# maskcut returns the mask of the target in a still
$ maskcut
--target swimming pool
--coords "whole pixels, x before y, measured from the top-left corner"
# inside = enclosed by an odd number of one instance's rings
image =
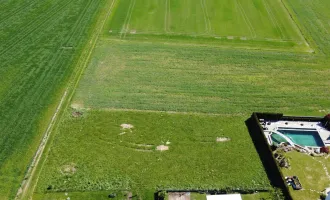
[[[273,132],[270,137],[272,138],[270,139],[274,142],[273,143],[279,144],[283,142],[286,143],[287,141],[287,140],[278,134]]]
[[[296,130],[278,129],[277,131],[287,136],[288,137],[295,143],[302,146],[312,146],[317,147],[315,146],[321,147],[325,146],[317,130]]]

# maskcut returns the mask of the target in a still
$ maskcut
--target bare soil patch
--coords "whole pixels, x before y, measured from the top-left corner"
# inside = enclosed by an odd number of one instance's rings
[[[121,126],[120,124],[121,128],[125,130],[126,129],[130,129],[134,128],[134,126],[130,124],[121,124]]]
[[[160,145],[156,147],[156,150],[161,151],[165,151],[169,150],[169,146],[164,145]]]
[[[65,175],[71,175],[75,174],[75,173],[77,170],[76,164],[74,163],[69,163],[71,164],[63,165],[61,168],[61,173]]]
[[[82,116],[83,114],[83,112],[79,111],[73,111],[72,114],[73,117],[77,118]]]
[[[226,142],[232,140],[230,138],[226,137],[217,137],[216,140],[218,142]]]
[[[131,124],[122,124],[120,125],[122,130],[122,132],[118,135],[123,135],[127,133],[127,131],[132,132],[132,129],[135,127]]]

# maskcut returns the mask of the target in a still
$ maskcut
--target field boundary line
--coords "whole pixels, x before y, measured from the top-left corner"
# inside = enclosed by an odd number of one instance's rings
[[[262,0],[263,3],[270,18],[273,24],[276,28],[277,31],[279,32],[281,39],[284,39],[284,35],[282,30],[279,24],[279,23],[271,10],[271,8],[268,3],[267,0]]]
[[[299,33],[299,34],[305,43],[308,48],[310,48],[314,53],[314,48],[310,47],[312,46],[311,45],[315,47],[316,46],[317,46],[313,40],[310,41],[308,40],[306,35],[310,35],[309,34],[305,29],[304,26],[299,23],[299,19],[296,19],[297,15],[296,17],[295,12],[292,6],[290,3],[291,2],[288,2],[290,5],[287,5],[286,4],[286,0],[279,0],[286,11],[286,14],[287,12],[289,18],[291,19],[293,24],[294,24],[297,29]],[[291,5],[293,10],[291,10],[290,6]],[[319,48],[315,48],[316,49],[320,50]],[[323,50],[322,53],[324,53]]]
[[[134,109],[118,108],[81,108],[89,111],[107,111],[112,112],[110,111],[123,112],[132,112],[151,113],[161,113],[176,114],[195,115],[201,115],[218,116],[245,116],[245,113],[237,113],[233,114],[219,113],[198,112],[176,111],[171,111],[153,110]],[[247,113],[246,116],[248,115]]]
[[[87,58],[84,58],[83,52],[78,60],[84,59],[81,69],[78,67],[76,77],[69,84],[61,98],[59,105],[58,105],[54,114],[52,117],[50,122],[46,130],[39,146],[33,159],[32,163],[29,167],[27,172],[16,195],[15,200],[20,199],[25,197],[27,191],[30,187],[31,182],[36,172],[37,167],[47,145],[53,129],[55,124],[56,124],[58,119],[58,115],[62,110],[63,102],[67,102],[63,109],[67,108],[73,96],[79,82],[86,67],[98,40],[99,36],[102,31],[106,21],[110,15],[115,4],[117,0],[113,0],[107,13],[104,19],[101,23],[101,25],[97,31],[95,37],[92,37],[89,43],[91,45],[91,49],[89,50]],[[39,175],[35,181],[32,187],[32,194],[36,187],[37,183],[39,179]],[[41,163],[40,170],[41,170],[46,159]],[[44,157],[47,158],[48,154]],[[76,64],[79,65],[79,62]]]
[[[246,44],[242,44],[238,46],[233,47],[232,43],[216,44],[208,43],[207,46],[208,47],[226,49],[233,49],[248,50],[259,51],[261,52],[266,51],[270,51],[275,52],[273,51],[287,52],[291,52],[289,53],[296,52],[306,52],[304,51],[296,50],[291,48],[271,47],[262,47],[249,44],[245,45]],[[206,47],[205,44],[201,43],[202,44],[194,43],[181,43],[178,45],[185,46],[202,47]],[[177,46],[178,44],[177,42],[165,41],[159,40],[162,41],[162,44],[167,45]],[[119,42],[123,42],[122,41],[121,39],[113,38],[102,38],[102,40]],[[138,42],[146,43],[150,44],[150,42],[141,40],[134,40]],[[227,40],[230,41],[232,40]]]
[[[32,179],[30,178],[32,177],[34,173],[36,168],[35,166],[38,165],[40,159],[42,155],[50,135],[52,129],[54,124],[55,124],[58,114],[68,93],[68,88],[67,88],[61,98],[60,102],[57,107],[55,112],[51,119],[51,120],[46,130],[39,146],[33,158],[32,162],[29,167],[27,172],[16,195],[15,199],[20,199],[21,195],[25,196],[24,195],[31,182]]]
[[[224,37],[232,36],[236,38],[242,37],[244,35],[224,35],[208,34],[204,33],[196,34],[192,34],[181,32],[169,32],[168,31],[167,36],[181,36],[194,37],[198,36],[211,38]],[[298,42],[303,40],[291,39],[287,39],[269,38],[260,38],[259,41],[273,41],[285,43],[286,42]],[[154,35],[156,36],[161,35],[165,35],[165,33],[164,32],[150,31],[140,31],[134,34],[137,35]],[[105,40],[115,40],[117,39],[103,38]],[[256,38],[252,38],[250,39],[254,39]],[[248,37],[249,39],[251,38],[249,37]]]
[[[239,0],[236,0],[236,3],[238,7],[241,14],[242,14],[243,18],[247,25],[250,31],[251,35],[251,36],[253,39],[257,37],[254,27],[253,28],[252,24],[247,16],[245,11],[241,4],[240,4]]]

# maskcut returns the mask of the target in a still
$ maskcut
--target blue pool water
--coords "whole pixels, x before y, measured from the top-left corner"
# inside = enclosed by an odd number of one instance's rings
[[[324,144],[319,134],[315,129],[315,131],[309,130],[284,130],[278,129],[277,131],[287,136],[288,137],[295,143],[302,146],[317,146],[321,147],[325,145]]]

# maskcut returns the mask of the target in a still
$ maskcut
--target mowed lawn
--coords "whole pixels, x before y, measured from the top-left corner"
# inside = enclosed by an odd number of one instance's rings
[[[301,183],[304,190],[300,191],[294,190],[290,186],[290,190],[292,197],[296,200],[302,200],[319,199],[321,190],[322,191],[330,185],[330,179],[328,174],[328,170],[323,168],[330,166],[330,163],[327,157],[315,157],[297,152],[291,152],[284,154],[287,159],[288,158],[291,166],[289,169],[283,168],[282,172],[284,176],[298,176],[299,180]]]
[[[195,36],[218,37],[227,37],[231,39],[234,37],[242,38],[243,40],[250,39],[267,40],[265,39],[280,40],[292,40],[297,42],[304,43],[304,40],[298,28],[290,16],[286,8],[280,0],[273,1],[269,0],[186,0],[179,1],[170,0],[119,0],[116,10],[110,19],[106,30],[112,35],[118,35],[122,38],[134,35],[148,34],[163,35],[180,35]]]
[[[255,111],[283,112],[287,114],[311,113],[318,114],[320,110],[328,110],[330,101],[328,92],[330,83],[330,72],[326,64],[320,63],[312,56],[304,54],[295,54],[227,49],[209,47],[162,44],[156,44],[131,42],[111,41],[105,39],[100,41],[96,48],[92,59],[78,87],[73,103],[75,107],[90,108],[103,108],[193,112],[216,113],[251,113]]]
[[[155,191],[159,189],[173,189],[177,190],[194,189],[269,189],[270,185],[266,174],[244,123],[245,117],[238,115],[215,115],[150,112],[118,111],[87,111],[80,117],[74,118],[71,114],[72,110],[69,110],[61,123],[49,154],[39,178],[37,193],[64,191],[76,191],[121,190],[132,191],[143,197],[145,191]],[[169,150],[161,152],[155,149],[160,145],[168,146]],[[228,137],[231,141],[216,142],[217,137]],[[122,123],[134,126],[130,130],[121,128]]]

